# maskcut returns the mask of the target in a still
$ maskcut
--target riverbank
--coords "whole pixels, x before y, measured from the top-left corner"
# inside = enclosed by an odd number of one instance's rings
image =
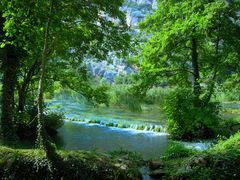
[[[180,145],[175,145],[171,147],[167,151],[164,157],[155,161],[151,162],[149,166],[150,166],[152,170],[149,175],[156,179],[206,179],[239,179],[240,175],[240,165],[239,167],[240,159],[240,131],[226,140],[222,141],[208,150],[204,151],[195,151],[191,149],[187,149]]]
[[[123,180],[134,179],[139,179],[140,175],[138,171],[136,171],[136,164],[129,160],[125,157],[126,159],[113,158],[113,156],[106,155],[102,154],[97,154],[93,152],[83,151],[62,151],[58,150],[57,152],[60,156],[62,165],[61,164],[62,169],[57,169],[56,171],[57,173],[52,178],[52,173],[48,167],[48,162],[44,155],[44,151],[33,149],[14,149],[4,146],[0,146],[0,179],[15,179],[13,180],[22,179],[70,179],[87,180],[93,179],[104,180],[119,179]]]
[[[14,149],[0,145],[0,179],[23,179],[27,177],[31,179],[93,179],[91,180],[100,179],[118,180],[156,179],[238,179],[240,176],[240,131],[227,140],[221,141],[219,143],[208,150],[202,151],[197,151],[192,149],[186,148],[181,143],[175,143],[171,144],[162,158],[147,161],[143,161],[139,154],[126,151],[117,151],[107,155],[88,151],[69,151],[57,150],[58,155],[60,155],[62,161],[61,170],[57,170],[57,174],[53,177],[48,168],[48,164],[43,151],[35,149]]]

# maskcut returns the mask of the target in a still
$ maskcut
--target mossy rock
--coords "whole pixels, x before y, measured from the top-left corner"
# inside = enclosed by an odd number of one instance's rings
[[[137,130],[144,130],[145,128],[145,126],[143,125],[141,125],[137,127]]]
[[[156,132],[161,132],[161,128],[159,127],[155,127],[154,130]]]
[[[107,123],[106,126],[113,127],[114,125],[114,123]]]
[[[118,124],[118,128],[126,128],[128,127],[124,124]]]

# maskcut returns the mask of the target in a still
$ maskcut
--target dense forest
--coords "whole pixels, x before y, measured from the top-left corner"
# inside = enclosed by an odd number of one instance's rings
[[[44,0],[40,1],[28,0],[0,0],[0,75],[1,79],[0,114],[0,179],[206,179],[240,179],[240,73],[240,1],[210,0],[155,0],[100,0]]]

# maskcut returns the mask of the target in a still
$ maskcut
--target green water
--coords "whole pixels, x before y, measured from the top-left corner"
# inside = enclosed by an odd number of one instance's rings
[[[103,107],[94,108],[94,107],[90,105],[80,104],[70,100],[53,100],[48,105],[48,109],[52,111],[62,112],[65,113],[66,119],[73,121],[77,121],[91,123],[95,123],[107,126],[112,126],[122,128],[129,128],[139,130],[151,131],[160,132],[165,132],[165,125],[166,119],[163,113],[152,111],[146,111],[135,113],[122,109]]]
[[[123,149],[124,150],[134,151],[142,154],[144,158],[149,158],[160,157],[165,151],[167,147],[167,135],[159,133],[153,133],[126,129],[106,127],[107,126],[94,125],[90,125],[82,123],[70,122],[66,122],[64,126],[59,130],[58,137],[58,142],[59,140],[63,149],[72,150],[76,150],[80,149],[83,150],[93,150],[99,152],[106,153],[112,151],[119,150]]]
[[[148,112],[134,113],[120,109],[103,107],[99,108],[94,108],[89,105],[78,104],[70,100],[54,100],[48,104],[48,109],[52,111],[65,112],[66,119],[67,119],[63,127],[58,130],[58,134],[57,141],[63,149],[72,150],[93,150],[99,152],[107,153],[107,152],[121,149],[138,152],[142,154],[144,158],[149,158],[160,157],[166,150],[168,142],[166,133],[164,133],[164,125],[165,121],[164,116],[159,113]],[[110,124],[119,124],[115,127],[105,126]],[[154,131],[160,126],[160,132]],[[91,123],[91,121],[96,122],[98,123]]]
[[[168,145],[168,140],[167,135],[165,132],[166,117],[160,112],[152,111],[147,111],[135,113],[123,109],[103,107],[94,108],[92,105],[80,104],[68,99],[69,100],[52,100],[48,105],[48,109],[51,111],[64,112],[66,117],[66,121],[63,127],[58,130],[58,134],[57,141],[63,149],[72,150],[92,150],[106,153],[110,151],[118,150],[122,149],[131,151],[135,151],[142,154],[144,158],[156,158],[162,156]],[[208,149],[212,142],[182,142],[185,146],[201,150]],[[225,109],[229,110],[234,109],[240,109],[239,103],[224,103],[223,105]]]

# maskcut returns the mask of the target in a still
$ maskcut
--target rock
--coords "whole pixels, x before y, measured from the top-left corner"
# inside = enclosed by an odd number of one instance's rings
[[[102,77],[104,75],[105,71],[103,68],[102,71],[101,69],[99,73],[97,74]]]
[[[123,170],[127,170],[128,168],[129,167],[125,164],[118,163],[114,165],[116,166],[114,167],[117,167]]]
[[[159,168],[163,166],[163,163],[160,161],[151,161],[149,165],[150,169],[154,170]]]
[[[128,75],[133,73],[133,69],[129,67],[127,67],[123,69],[125,70],[125,71]]]
[[[203,166],[207,165],[208,162],[207,161],[204,157],[197,157],[199,158],[195,159],[195,164],[202,165]]]
[[[125,164],[124,164],[120,166],[120,169],[125,170],[129,169],[127,168],[129,167]]]
[[[97,67],[94,69],[94,73],[93,73],[95,76],[98,75],[101,70],[101,68]]]
[[[156,170],[155,170],[149,174],[150,177],[158,179],[159,178],[161,178],[167,174],[163,169],[158,169]]]
[[[105,77],[108,82],[113,82],[115,78],[117,75],[117,73],[113,71],[106,71],[103,76],[104,76],[104,79]]]
[[[89,74],[94,75],[92,76],[103,78],[103,82],[112,83],[114,83],[117,76],[124,76],[138,72],[137,71],[137,69],[128,65],[126,62],[126,59],[123,59],[116,56],[116,53],[112,52],[109,52],[108,57],[104,60],[103,58],[100,62],[96,59],[92,57],[87,57],[84,61],[86,64],[87,69]],[[138,33],[139,31],[138,27],[138,23],[143,20],[144,20],[147,15],[148,14],[152,13],[156,7],[158,1],[154,0],[125,0],[125,4],[120,8],[126,13],[127,23],[131,28],[131,32],[129,32],[133,35]]]

